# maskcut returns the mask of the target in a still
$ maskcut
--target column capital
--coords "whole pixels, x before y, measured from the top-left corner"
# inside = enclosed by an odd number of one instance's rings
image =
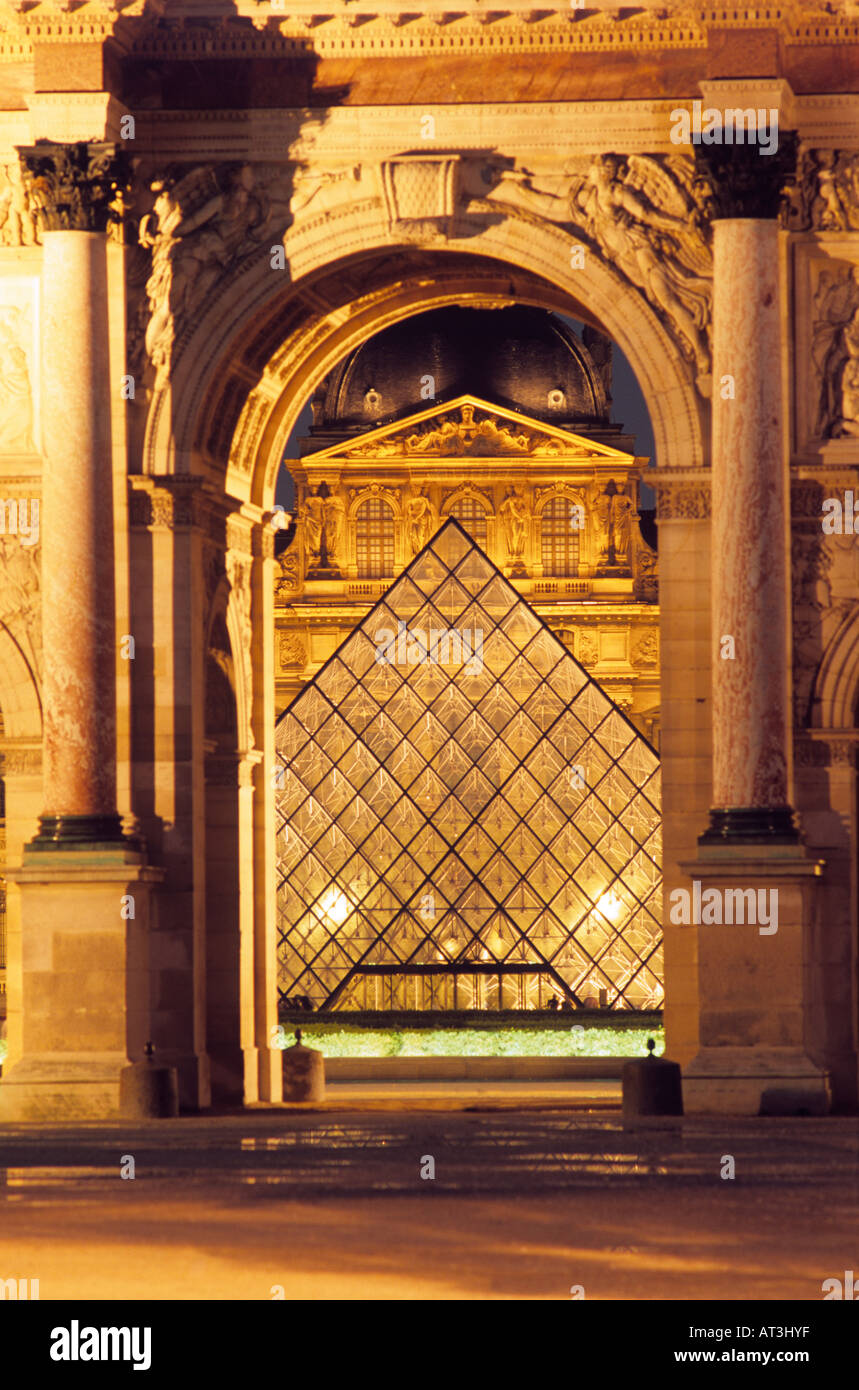
[[[796,131],[783,131],[779,133],[777,150],[772,155],[762,155],[756,145],[729,145],[723,144],[695,145],[696,184],[701,188],[712,219],[775,219],[779,217],[784,189],[796,179],[798,139]]]
[[[17,146],[32,211],[37,214],[42,231],[69,230],[105,232],[109,224],[122,221],[122,211],[115,205],[130,181],[130,167],[126,154],[112,142],[78,142],[69,145],[40,139],[34,146]]]

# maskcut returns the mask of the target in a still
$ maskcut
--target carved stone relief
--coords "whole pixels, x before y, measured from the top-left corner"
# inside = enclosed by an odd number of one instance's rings
[[[859,264],[829,263],[820,269],[813,298],[811,355],[816,377],[817,405],[814,433],[816,437],[831,438],[859,435]]]
[[[15,639],[37,680],[41,683],[42,663],[40,547],[24,545],[18,536],[0,536],[0,621]]]

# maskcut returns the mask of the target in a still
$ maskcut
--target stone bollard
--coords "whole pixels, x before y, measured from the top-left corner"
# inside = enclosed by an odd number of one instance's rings
[[[126,1066],[120,1073],[120,1114],[123,1119],[139,1119],[176,1117],[179,1113],[178,1086],[178,1073],[175,1067],[155,1065],[153,1061],[154,1045],[147,1041],[145,1048],[146,1060]]]
[[[664,1058],[657,1058],[652,1054],[656,1044],[652,1038],[647,1040],[648,1055],[647,1059],[634,1059],[624,1064],[622,1076],[624,1126],[643,1127],[674,1127],[683,1115],[681,1071],[680,1066]]]
[[[291,1047],[283,1051],[283,1097],[285,1102],[322,1102],[325,1098],[325,1084],[324,1057],[320,1051],[305,1047],[301,1042],[302,1033],[300,1028],[295,1030],[296,1043]]]

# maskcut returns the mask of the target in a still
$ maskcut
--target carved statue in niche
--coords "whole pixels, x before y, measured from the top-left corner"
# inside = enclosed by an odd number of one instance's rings
[[[600,563],[612,566],[629,566],[632,500],[618,489],[611,479],[603,492],[596,494],[594,508],[601,532],[600,547]]]
[[[524,571],[523,557],[530,518],[530,511],[524,489],[520,486],[509,486],[499,511],[505,534],[509,561],[513,566],[515,572]]]
[[[309,564],[316,565],[320,562],[323,532],[325,521],[324,509],[325,505],[324,498],[317,493],[309,492],[299,508],[299,518],[303,527],[306,556]]]
[[[677,161],[663,164],[643,156],[596,155],[570,196],[574,220],[583,218],[586,231],[606,256],[674,326],[703,376],[709,371],[708,327],[710,315],[710,254],[699,226],[700,214],[691,191],[682,187]]]
[[[432,506],[426,495],[425,488],[421,486],[404,504],[408,546],[412,555],[416,555],[428,543],[432,530],[433,513]]]
[[[25,334],[29,337],[26,312],[15,306],[2,306],[0,310],[0,453],[36,453],[32,435],[32,395],[27,360],[21,341]]]
[[[323,506],[323,527],[325,544],[329,564],[337,566],[343,563],[342,548],[345,530],[345,505],[338,496],[331,494],[325,500]]]
[[[178,178],[157,180],[150,185],[156,196],[153,208],[140,222],[139,235],[141,244],[152,249],[152,268],[146,287],[151,310],[145,337],[146,350],[157,368],[169,363],[171,350],[189,316],[202,304],[211,287],[251,235],[250,251],[263,235],[268,218],[269,203],[255,187],[255,174],[250,164],[219,166],[199,166]]]
[[[843,394],[845,370],[850,359],[855,359],[856,317],[859,306],[859,264],[834,270],[822,269],[814,298],[815,318],[812,333],[812,356],[819,378],[819,400],[814,434],[826,438],[851,431],[844,428],[844,421],[850,422],[850,410],[855,408],[855,400],[845,408]],[[847,389],[850,396],[855,396],[855,387],[850,384],[856,373],[852,367],[847,373]]]

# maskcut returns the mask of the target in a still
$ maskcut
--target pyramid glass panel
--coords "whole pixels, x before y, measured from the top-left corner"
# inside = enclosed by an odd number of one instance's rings
[[[650,1009],[662,1002],[659,763],[655,752],[455,520],[450,519],[280,718],[277,729],[278,986],[282,997],[316,1009],[542,1009],[564,998],[575,1008]],[[377,637],[386,627],[396,640]]]

